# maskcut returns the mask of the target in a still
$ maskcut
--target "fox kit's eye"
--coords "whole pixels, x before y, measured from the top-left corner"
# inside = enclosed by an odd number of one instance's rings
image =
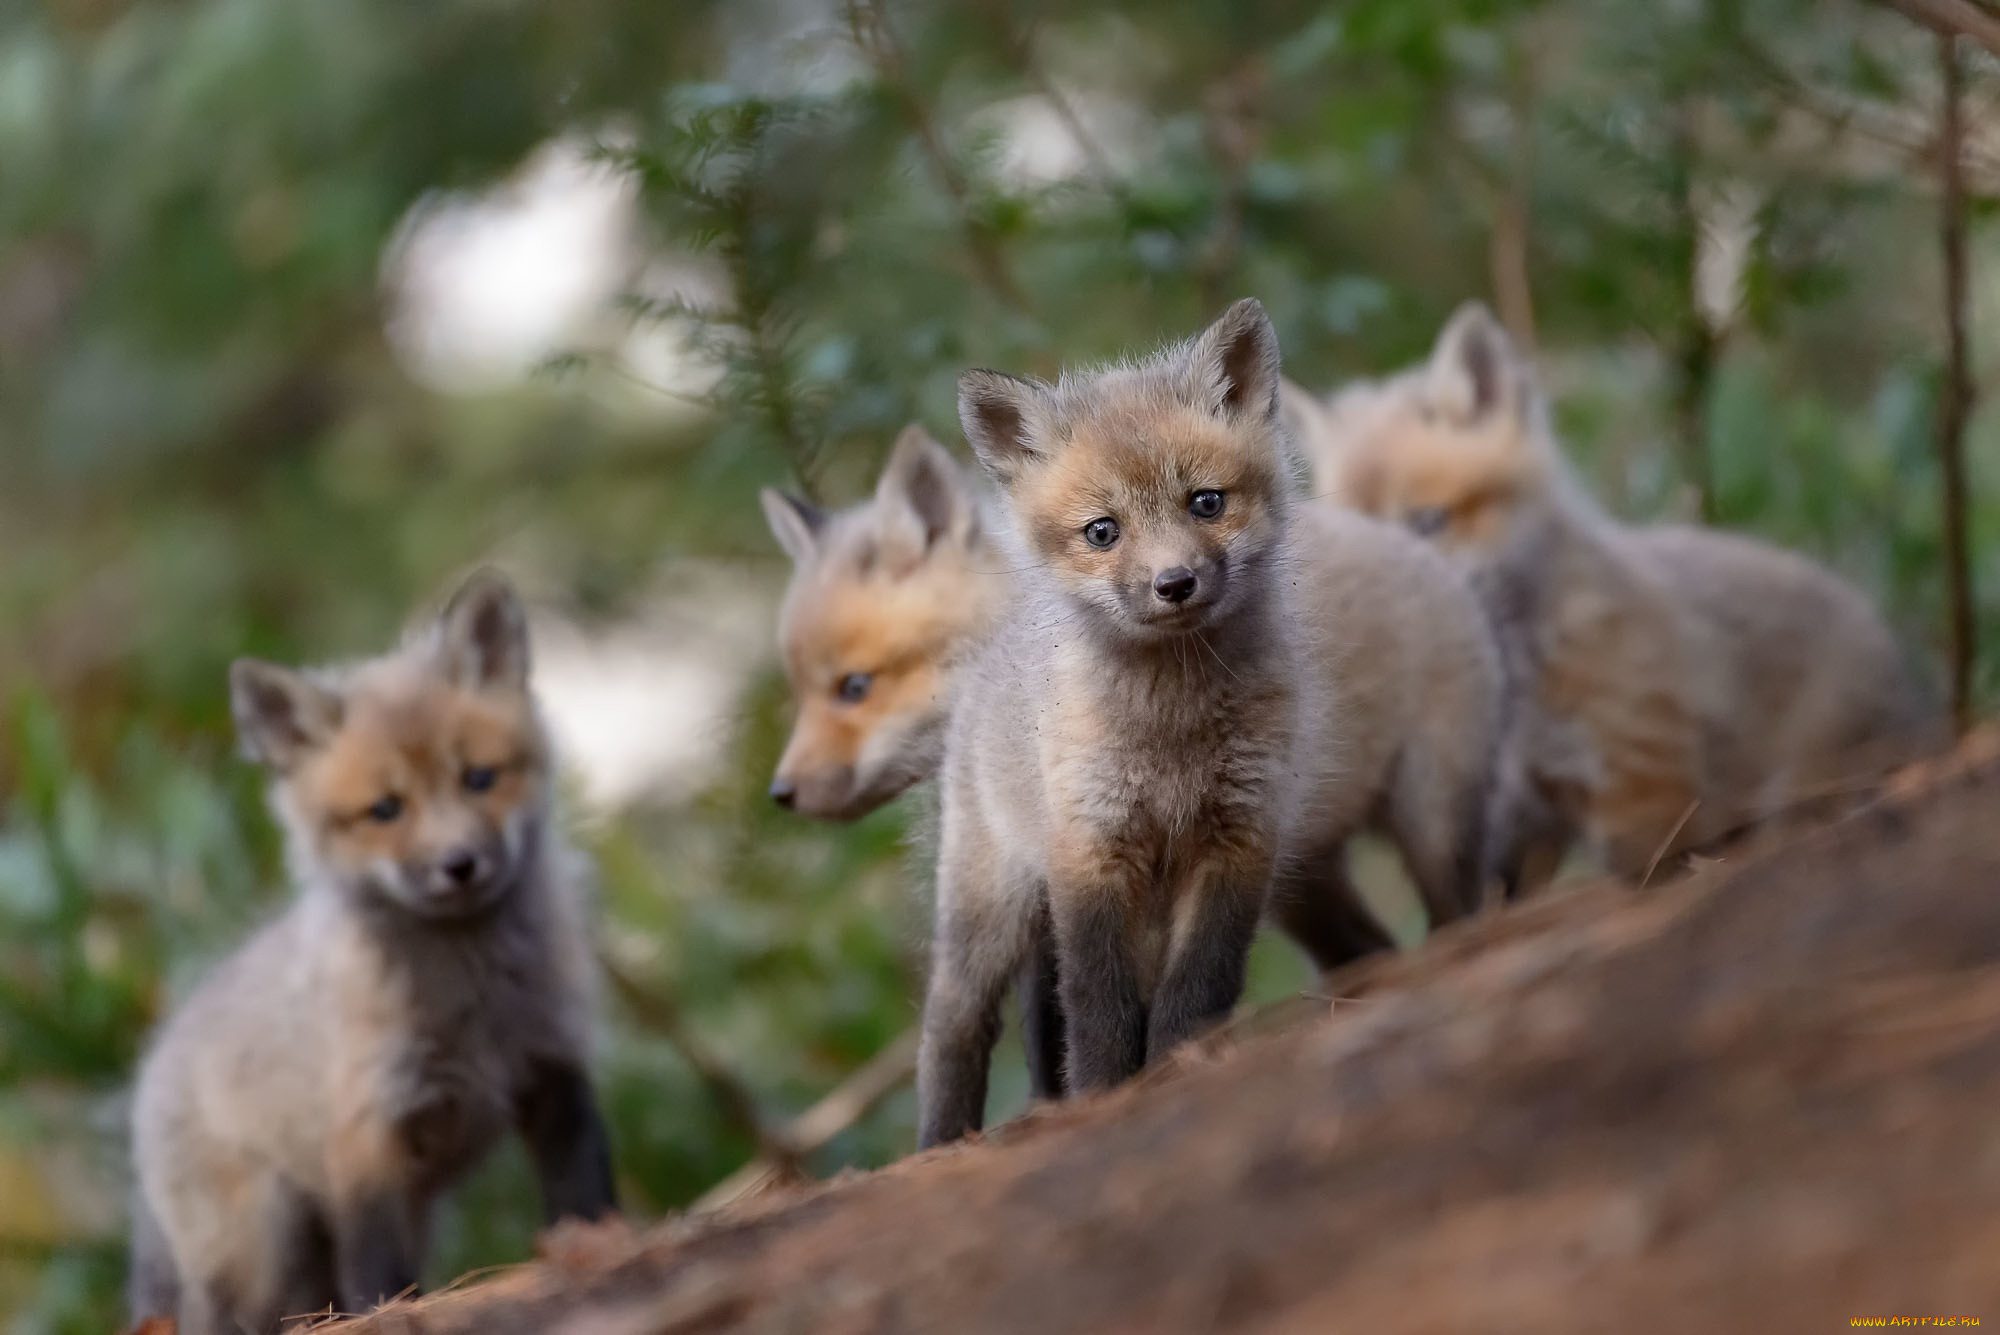
[[[844,703],[857,703],[866,697],[872,684],[872,673],[857,672],[847,674],[840,679],[836,687],[836,695]]]
[[[498,773],[496,768],[489,766],[470,766],[465,769],[462,775],[462,784],[465,789],[474,793],[482,793],[491,790],[497,781]]]
[[[1223,492],[1212,489],[1205,489],[1194,492],[1190,499],[1188,507],[1191,514],[1200,519],[1213,519],[1223,512],[1225,502]]]
[[[1417,535],[1425,537],[1435,536],[1446,528],[1449,517],[1448,513],[1443,507],[1417,507],[1406,514],[1406,525]]]
[[[1083,533],[1086,541],[1091,547],[1099,549],[1108,549],[1116,543],[1120,535],[1120,530],[1116,521],[1107,517],[1093,520],[1084,526]]]
[[[403,811],[403,801],[398,795],[390,794],[381,798],[366,809],[365,814],[374,821],[385,824],[394,822]]]

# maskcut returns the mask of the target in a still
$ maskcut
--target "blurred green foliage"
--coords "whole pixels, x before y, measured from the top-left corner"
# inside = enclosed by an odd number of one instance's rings
[[[1934,661],[1943,623],[1932,421],[1941,321],[1927,148],[1937,91],[1930,38],[1859,0],[1353,0],[1339,4],[964,5],[471,0],[0,0],[0,907],[0,1309],[12,1334],[108,1330],[119,1313],[123,1095],[146,1028],[284,892],[258,776],[231,756],[223,668],[243,651],[296,661],[368,652],[465,563],[498,555],[543,602],[613,624],[683,560],[726,561],[769,588],[786,572],[757,515],[755,488],[788,478],[835,502],[859,495],[898,427],[914,416],[954,440],[953,381],[968,363],[1039,372],[1184,332],[1243,292],[1265,299],[1297,380],[1322,386],[1416,358],[1459,299],[1526,291],[1565,434],[1598,492],[1621,515],[1685,514],[1703,476],[1717,517],[1828,560],[1877,594],[1914,648]],[[922,867],[905,865],[901,808],[837,829],[776,812],[762,794],[786,724],[783,684],[769,667],[745,684],[721,775],[690,800],[645,803],[584,830],[601,868],[605,930],[774,1118],[805,1107],[912,1022],[925,916]],[[537,376],[473,393],[426,389],[388,339],[385,257],[413,207],[494,182],[555,136],[583,136],[636,182],[646,244],[701,280],[675,289],[635,273],[616,328],[671,328],[719,372],[711,389],[646,391],[612,339],[585,340]],[[601,1070],[629,1203],[647,1214],[686,1203],[744,1159],[752,1142],[672,1040],[612,1004]],[[524,1166],[505,1155],[443,1217],[435,1275],[524,1255],[536,1211]],[[2000,639],[2000,499],[1991,420],[1973,424],[1974,549],[1984,641]],[[906,1095],[843,1135],[814,1166],[880,1162],[908,1144]],[[1972,60],[1974,220],[2000,185],[1989,61]],[[1299,986],[1304,974],[1286,947],[1259,950],[1261,995]],[[1019,1064],[1001,1056],[996,1106],[1020,1100]],[[1992,328],[1992,282],[1974,288],[1975,331]],[[1976,678],[1985,703],[2000,685],[1991,652]],[[1995,270],[1980,226],[1974,272]]]

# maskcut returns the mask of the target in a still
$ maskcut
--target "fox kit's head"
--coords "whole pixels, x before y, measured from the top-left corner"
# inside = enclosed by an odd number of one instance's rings
[[[479,574],[458,590],[434,626],[387,656],[331,671],[296,671],[253,659],[239,659],[231,669],[232,707],[244,749],[274,772],[274,799],[287,828],[292,858],[302,873],[369,904],[386,904],[429,919],[473,916],[497,903],[520,882],[541,833],[549,798],[549,747],[529,689],[525,613],[509,585],[493,574]]]
[[[779,621],[781,646],[798,713],[794,728],[771,785],[771,796],[781,804],[820,818],[854,820],[935,772],[947,709],[950,670],[956,657],[984,632],[996,608],[990,585],[999,562],[987,546],[974,497],[950,456],[917,425],[901,434],[871,500],[833,515],[771,489],[761,496],[772,531],[796,563]]]
[[[1472,565],[1503,549],[1559,479],[1559,466],[1545,430],[1534,375],[1496,319],[1480,304],[1462,306],[1445,326],[1427,363],[1382,381],[1352,385],[1324,405],[1289,387],[1284,399],[1314,471],[1314,492],[1391,522],[1401,523]]]
[[[1279,353],[1274,331],[1259,302],[1246,298],[1195,339],[1135,365],[1063,378],[1056,386],[979,369],[960,378],[959,411],[967,437],[1007,494],[1021,540],[1092,624],[1128,639],[1161,640],[1217,626],[1262,597],[1270,582],[1266,572],[1280,549],[1291,477],[1278,419]]]

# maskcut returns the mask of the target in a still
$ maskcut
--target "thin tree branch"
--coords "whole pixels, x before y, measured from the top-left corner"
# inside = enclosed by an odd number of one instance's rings
[[[1704,524],[1716,521],[1716,502],[1707,438],[1707,403],[1720,344],[1703,308],[1699,280],[1704,224],[1699,202],[1697,105],[1691,96],[1674,109],[1675,122],[1671,155],[1673,204],[1685,241],[1685,273],[1686,295],[1684,317],[1672,350],[1676,371],[1674,402],[1686,478],[1695,493],[1697,514]]]
[[[1067,94],[1051,78],[1035,52],[1035,34],[1030,30],[1022,35],[1019,44],[1019,62],[1023,75],[1055,113],[1078,148],[1100,188],[1115,199],[1122,201],[1126,193],[1121,179]]]
[[[1942,530],[1948,610],[1948,655],[1954,725],[1961,736],[1970,726],[1972,679],[1976,653],[1972,582],[1968,551],[1964,435],[1975,392],[1970,373],[1966,314],[1968,278],[1966,219],[1962,160],[1964,75],[1955,37],[1946,33],[1937,38],[1941,91],[1939,139],[1940,225],[1946,355],[1937,416],[1937,450],[1942,482]]]
[[[845,9],[852,39],[901,106],[938,181],[955,210],[975,269],[984,285],[1005,305],[1019,314],[1028,314],[1028,304],[1008,267],[996,236],[974,210],[970,186],[953,160],[934,115],[910,79],[906,55],[876,0],[853,0]]]
[[[1942,35],[1966,37],[2000,58],[2000,16],[1971,0],[1878,0],[1910,19]]]
[[[1800,78],[1760,48],[1745,42],[1736,49],[1751,69],[1792,110],[1822,126],[1827,138],[1821,150],[1832,150],[1839,141],[1851,138],[1882,148],[1927,179],[1933,163],[1935,145],[1927,110],[1902,105],[1880,106],[1824,89]],[[1969,191],[1984,195],[2000,190],[2000,158],[1992,151],[1991,136],[1977,138],[1979,116],[1964,118],[1961,154]]]
[[[730,1067],[687,1028],[678,1001],[643,982],[607,948],[599,951],[600,966],[625,1007],[639,1023],[669,1042],[707,1088],[726,1120],[756,1143],[756,1159],[778,1165],[781,1171],[797,1172],[799,1153],[779,1130],[771,1128],[760,1113],[755,1095]]]
[[[796,1160],[819,1150],[855,1124],[880,1101],[903,1086],[914,1073],[919,1037],[915,1027],[901,1034],[833,1090],[780,1130],[780,1139],[793,1153],[792,1163],[774,1162],[760,1155],[699,1197],[694,1207],[698,1210],[718,1207],[753,1192],[770,1183],[796,1173]]]
[[[1247,205],[1249,170],[1262,146],[1264,68],[1254,56],[1208,89],[1203,98],[1204,134],[1212,161],[1221,179],[1221,197],[1214,227],[1195,265],[1194,275],[1205,306],[1213,312],[1232,294],[1226,289],[1240,261]]]

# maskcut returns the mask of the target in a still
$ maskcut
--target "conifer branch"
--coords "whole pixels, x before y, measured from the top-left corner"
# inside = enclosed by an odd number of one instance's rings
[[[2000,15],[1974,0],[1879,0],[1879,2],[1943,36],[1963,36],[2000,58]]]
[[[913,83],[906,55],[877,0],[851,0],[845,11],[854,44],[868,60],[888,92],[900,106],[932,171],[956,214],[973,266],[983,285],[1009,309],[1019,314],[1028,314],[1028,305],[1009,269],[997,237],[976,212],[969,183],[953,159],[933,111]]]

